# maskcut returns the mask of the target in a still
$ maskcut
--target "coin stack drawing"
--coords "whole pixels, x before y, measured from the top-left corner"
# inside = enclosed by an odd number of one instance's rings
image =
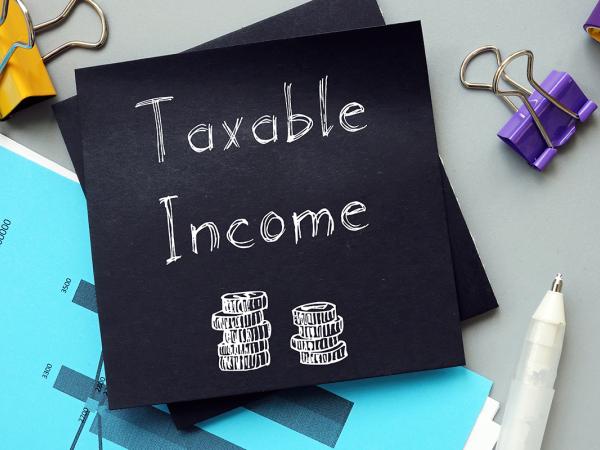
[[[268,298],[266,293],[262,291],[245,291],[247,292],[228,293],[221,296],[222,310],[212,314],[212,329],[223,332],[223,341],[218,345],[219,367],[221,371],[233,372],[256,370],[270,365],[269,341],[271,334],[271,323],[264,318],[264,312],[268,307]]]
[[[314,302],[297,306],[292,311],[294,325],[298,327],[299,332],[291,337],[290,344],[291,348],[300,353],[300,363],[306,365],[327,365],[336,363],[348,357],[346,342],[339,339],[344,327],[343,317],[337,315],[336,305],[328,302]]]

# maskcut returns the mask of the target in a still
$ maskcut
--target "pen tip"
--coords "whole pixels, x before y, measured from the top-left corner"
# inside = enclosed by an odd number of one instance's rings
[[[562,291],[563,281],[563,275],[562,273],[558,273],[553,281],[551,290],[559,293]]]

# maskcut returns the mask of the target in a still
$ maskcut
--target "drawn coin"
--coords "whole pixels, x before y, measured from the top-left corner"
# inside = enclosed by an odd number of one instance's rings
[[[221,356],[238,355],[242,355],[253,354],[269,350],[269,343],[267,339],[255,341],[244,343],[235,343],[231,344],[225,343],[220,343],[218,346],[218,355]]]
[[[212,328],[216,330],[225,330],[235,328],[245,328],[257,325],[264,320],[263,311],[261,310],[256,311],[245,314],[229,314],[222,311],[217,312],[212,315]]]
[[[270,355],[268,351],[264,351],[258,353],[245,355],[241,355],[219,356],[219,367],[221,371],[244,371],[255,370],[270,365]]]
[[[339,341],[337,345],[334,348],[322,351],[312,352],[300,352],[300,360],[301,364],[310,365],[327,365],[336,363],[346,358],[347,356],[347,349],[345,341]]]
[[[334,304],[327,302],[314,302],[306,304],[297,307],[292,310],[294,324],[298,326],[311,325],[317,325],[333,321],[337,317],[336,308]]]
[[[247,292],[241,292],[224,294],[221,298],[222,302],[222,311],[229,314],[241,314],[251,312],[268,308],[268,298],[266,293],[262,291],[249,291]]]
[[[303,351],[308,352],[324,350],[330,349],[337,345],[339,341],[338,335],[326,337],[318,339],[306,339],[301,337],[300,335],[296,334],[291,337],[290,344],[291,348],[296,351]]]
[[[269,321],[264,320],[264,321],[252,327],[235,329],[227,329],[223,331],[223,342],[231,344],[240,343],[247,343],[270,338],[271,334],[271,325]]]
[[[338,335],[343,332],[343,316],[338,316],[332,321],[317,325],[310,325],[298,326],[299,336],[305,339],[319,339],[325,337],[329,337],[333,336]]]

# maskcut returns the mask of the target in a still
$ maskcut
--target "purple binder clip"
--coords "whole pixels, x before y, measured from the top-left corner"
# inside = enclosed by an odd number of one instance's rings
[[[585,121],[597,109],[597,105],[586,97],[570,75],[564,72],[552,71],[540,85],[533,78],[533,55],[531,51],[525,50],[513,53],[503,61],[497,48],[492,46],[486,46],[478,49],[468,55],[461,67],[461,81],[466,88],[489,90],[503,99],[515,112],[511,118],[498,133],[499,137],[536,169],[542,171],[557,153],[557,147],[564,145],[576,132],[576,123]],[[473,59],[485,52],[491,52],[495,54],[498,65],[492,84],[470,83],[465,80],[466,68]],[[527,56],[527,79],[535,90],[530,91],[506,75],[506,68],[513,60]],[[500,90],[499,83],[501,78],[508,84],[512,86],[513,90]],[[512,96],[519,97],[524,104],[519,108],[508,98]]]
[[[584,29],[589,33],[591,37],[600,42],[600,1],[597,5],[587,21],[584,26]]]

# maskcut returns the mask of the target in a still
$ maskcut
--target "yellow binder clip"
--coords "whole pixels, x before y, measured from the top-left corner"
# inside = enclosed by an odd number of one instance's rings
[[[108,38],[108,29],[105,15],[99,6],[92,0],[71,0],[61,14],[55,18],[37,25],[33,25],[29,12],[21,0],[2,0],[2,8],[0,12],[0,86],[0,120],[6,120],[12,113],[38,102],[56,95],[45,64],[70,48],[81,48],[94,49],[102,47]],[[84,2],[90,5],[98,15],[101,21],[102,33],[99,40],[94,43],[78,41],[70,41],[42,56],[36,44],[36,35],[61,23],[65,20],[80,1]]]

